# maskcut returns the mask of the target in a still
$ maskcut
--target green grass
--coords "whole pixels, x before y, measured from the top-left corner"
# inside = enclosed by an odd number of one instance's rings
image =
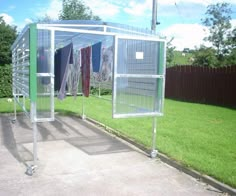
[[[180,51],[174,51],[174,58],[172,64],[175,65],[189,65],[193,63],[190,61],[190,58],[194,56],[193,55],[192,53],[185,53],[185,56],[182,56],[182,52]]]
[[[221,107],[199,104],[187,103],[165,99],[165,110],[164,117],[157,118],[158,125],[157,134],[157,146],[158,150],[186,166],[213,177],[233,187],[236,187],[236,114],[236,110]],[[84,99],[85,103],[85,114],[89,117],[94,119],[118,131],[129,138],[151,149],[152,123],[152,118],[146,118],[112,119],[111,102],[96,98],[91,97]],[[68,113],[72,112],[77,114],[81,114],[82,108],[82,101],[81,97],[74,98],[70,96],[63,101],[55,100],[55,107],[57,111]],[[13,103],[7,103],[6,99],[0,99],[0,112],[11,112],[13,109]]]

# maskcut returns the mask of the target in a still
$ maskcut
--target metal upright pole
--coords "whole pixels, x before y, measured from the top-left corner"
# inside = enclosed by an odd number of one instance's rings
[[[33,165],[36,166],[37,166],[37,161],[38,157],[37,152],[37,134],[38,136],[37,122],[33,122]]]
[[[100,86],[100,81],[99,84],[99,99],[101,97]]]
[[[16,121],[16,98],[14,94],[14,117],[13,121]]]
[[[151,158],[155,158],[157,155],[158,151],[156,149],[156,132],[157,126],[156,117],[153,117],[153,126],[152,141],[152,148],[151,155],[150,153]]]
[[[156,30],[157,18],[157,0],[153,0],[152,11],[152,24],[151,29],[155,34]]]
[[[82,96],[82,119],[84,120],[86,118],[85,113],[84,98],[84,93]]]
[[[37,126],[37,108],[36,104],[37,96],[37,25],[35,24],[31,24],[30,27],[30,74],[30,100],[31,104],[30,109],[30,118],[32,123],[33,129],[33,165],[27,167],[26,174],[32,176],[35,171],[35,170],[37,167],[37,137],[38,133]]]

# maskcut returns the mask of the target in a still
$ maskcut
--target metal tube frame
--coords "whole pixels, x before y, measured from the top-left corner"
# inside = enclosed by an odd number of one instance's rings
[[[108,35],[113,36],[114,42],[114,53],[113,82],[113,92],[112,96],[113,104],[113,116],[121,118],[133,117],[141,116],[140,114],[125,115],[119,115],[115,114],[116,92],[116,86],[117,82],[117,77],[137,77],[144,78],[160,78],[164,79],[164,75],[134,75],[117,74],[117,69],[118,57],[118,39],[128,39],[148,41],[163,41],[163,39],[153,37],[149,34],[127,30],[125,31],[131,33],[131,32],[139,34],[130,36],[124,35],[117,35],[117,33],[111,32],[107,32],[108,26],[103,25],[104,31],[89,30],[69,28],[63,28],[63,25],[54,24],[42,25],[31,24],[31,25],[24,29],[24,33],[29,27],[30,29],[30,86],[30,94],[29,92],[31,102],[30,117],[33,127],[33,165],[28,168],[27,171],[29,175],[33,174],[36,167],[37,167],[38,153],[37,155],[38,150],[37,141],[38,133],[37,122],[41,122],[50,120],[54,120],[54,61],[55,39],[55,31],[61,31],[82,33],[100,35]],[[37,119],[37,105],[36,103],[37,97],[37,38],[37,29],[42,29],[51,31],[51,114],[51,118],[47,119]],[[153,125],[152,148],[151,156],[156,156],[157,151],[155,150],[156,146],[156,116],[160,116],[163,114],[156,112],[150,112],[142,116],[153,116]],[[16,119],[16,103],[18,99],[19,101],[19,96],[14,96],[14,114]],[[85,115],[84,96],[83,97],[82,114],[82,118],[85,119]],[[113,27],[109,27],[118,30],[125,30],[119,28]],[[23,94],[23,105],[25,105],[25,98]],[[72,27],[73,25],[64,25],[64,27]],[[16,46],[17,42],[13,44],[13,48]],[[99,86],[99,97],[100,95],[100,84]],[[90,25],[80,25],[81,27]],[[17,38],[18,42],[21,38]],[[118,76],[114,77],[116,73]],[[78,25],[74,25],[77,27]],[[100,25],[97,26],[101,27]]]

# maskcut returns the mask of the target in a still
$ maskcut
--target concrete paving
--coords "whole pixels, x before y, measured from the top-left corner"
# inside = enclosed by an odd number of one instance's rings
[[[32,177],[25,174],[26,166],[32,163],[33,158],[32,149],[32,126],[27,117],[23,115],[19,115],[15,124],[10,123],[12,116],[8,115],[0,115],[0,196],[17,195],[113,195],[138,195],[142,196],[161,195],[222,195],[219,191],[171,167],[157,159],[151,159],[144,153],[133,146],[105,132],[101,129],[76,117],[58,116],[55,122],[38,123],[38,129],[39,133],[38,138],[38,168],[36,172]]]

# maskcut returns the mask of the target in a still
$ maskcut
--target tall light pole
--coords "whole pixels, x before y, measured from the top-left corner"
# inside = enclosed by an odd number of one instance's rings
[[[152,21],[151,30],[155,33],[156,32],[157,18],[157,0],[153,0],[152,11]]]

